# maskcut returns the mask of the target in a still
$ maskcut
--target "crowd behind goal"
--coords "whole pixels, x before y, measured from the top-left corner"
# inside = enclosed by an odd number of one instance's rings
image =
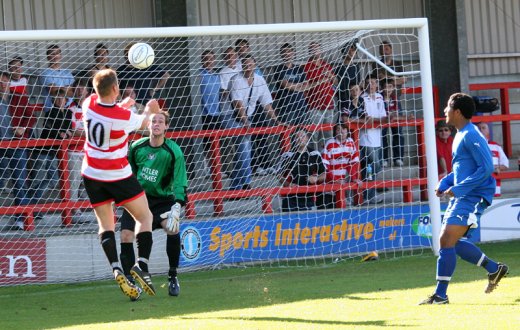
[[[275,175],[281,186],[306,186],[327,183],[359,183],[375,179],[376,175],[386,167],[403,167],[407,161],[403,128],[398,125],[380,129],[379,124],[414,120],[414,114],[402,112],[400,91],[407,79],[403,76],[392,76],[387,69],[376,64],[362,65],[357,61],[357,40],[353,39],[339,48],[341,62],[329,63],[323,55],[320,43],[313,41],[308,43],[308,61],[303,64],[295,63],[295,48],[290,42],[279,45],[279,65],[267,68],[259,67],[247,39],[238,39],[225,50],[207,49],[200,52],[200,70],[197,77],[202,109],[201,121],[205,130],[275,126],[293,127],[290,150],[282,150],[280,139],[275,135],[242,135],[229,138],[222,144],[223,174],[229,178],[228,190],[250,190],[253,176]],[[8,59],[8,72],[1,72],[1,140],[11,140],[32,138],[66,140],[80,140],[84,132],[81,110],[82,101],[92,92],[91,79],[98,70],[110,68],[109,48],[100,42],[93,50],[94,64],[74,71],[62,67],[62,50],[58,44],[51,44],[46,47],[47,67],[39,72],[37,79],[41,103],[33,105],[30,85],[24,73],[24,58],[18,56]],[[56,147],[2,149],[2,186],[10,182],[13,205],[30,205],[58,198],[60,175]],[[140,113],[148,100],[158,96],[165,87],[172,74],[156,65],[144,70],[135,69],[128,62],[116,68],[123,97],[133,97],[137,102],[131,110]],[[336,204],[334,193],[296,193],[282,197],[282,211],[301,211],[319,208],[334,208]],[[68,152],[68,164],[71,200],[75,201],[86,198],[80,179],[80,170],[83,157],[82,143],[71,143]],[[347,196],[347,204],[375,204],[383,202],[382,195],[386,188],[359,190],[360,199],[351,194]],[[384,39],[379,46],[380,61],[395,72],[404,72],[404,64],[394,59],[392,44]],[[13,229],[23,229],[23,216],[15,216]],[[206,158],[211,157],[209,142],[204,142]],[[225,64],[218,68],[216,62],[220,56]],[[82,215],[79,209],[74,211],[77,216]],[[322,129],[322,124],[329,124],[329,128]],[[42,218],[37,212],[34,219]]]

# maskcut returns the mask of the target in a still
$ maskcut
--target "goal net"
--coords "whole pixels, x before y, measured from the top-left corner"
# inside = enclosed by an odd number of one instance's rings
[[[131,111],[140,112],[147,101],[154,97],[171,116],[169,135],[184,151],[188,177],[188,202],[183,211],[181,227],[181,271],[249,263],[306,265],[357,258],[374,252],[396,257],[432,248],[431,219],[440,219],[439,201],[430,194],[438,176],[434,148],[434,121],[426,19],[397,20],[180,28],[4,32],[0,38],[3,70],[1,81],[1,187],[0,285],[91,280],[112,276],[97,237],[97,224],[81,180],[80,170],[83,157],[84,130],[80,104],[92,91],[92,76],[103,67],[117,70],[121,95],[136,98],[137,104]],[[153,66],[139,71],[128,66],[127,51],[134,42],[147,42],[156,52]],[[168,272],[164,232],[155,231],[150,267],[153,274]],[[148,134],[146,130],[132,135],[130,142]]]

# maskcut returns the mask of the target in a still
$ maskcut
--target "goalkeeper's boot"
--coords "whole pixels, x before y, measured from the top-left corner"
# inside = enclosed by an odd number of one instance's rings
[[[170,276],[169,279],[168,292],[170,296],[178,296],[180,293],[180,286],[178,280],[176,276]]]
[[[153,296],[156,294],[151,278],[151,275],[147,272],[143,271],[139,266],[138,263],[131,268],[130,272],[134,279],[139,283],[142,288],[148,295]]]
[[[136,300],[139,298],[140,294],[140,289],[129,281],[121,270],[117,268],[115,268],[113,272],[114,273],[114,277],[120,288],[124,294],[128,296],[132,300]]]
[[[134,278],[130,275],[125,275],[130,283],[132,283],[138,290],[138,296],[136,297],[130,297],[130,301],[134,302],[138,300],[139,299],[141,295],[143,290],[137,285],[136,284]]]
[[[498,263],[498,269],[496,272],[492,273],[488,273],[488,284],[485,290],[485,293],[490,293],[497,287],[500,280],[508,274],[509,269],[507,265],[500,263]]]
[[[436,304],[449,304],[449,300],[447,296],[445,297],[447,298],[443,298],[438,295],[434,293],[434,294],[431,295],[426,299],[420,302],[419,305]]]

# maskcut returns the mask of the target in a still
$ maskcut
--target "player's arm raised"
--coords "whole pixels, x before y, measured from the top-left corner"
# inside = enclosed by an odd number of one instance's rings
[[[145,129],[148,125],[149,121],[151,115],[157,113],[161,110],[158,101],[155,99],[150,99],[152,100],[148,101],[143,112],[143,114],[145,117],[141,125],[140,130],[141,130]]]

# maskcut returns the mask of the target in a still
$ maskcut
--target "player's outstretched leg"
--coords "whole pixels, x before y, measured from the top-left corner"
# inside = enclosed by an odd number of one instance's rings
[[[498,263],[498,268],[496,272],[492,273],[488,273],[488,284],[485,290],[485,293],[489,294],[490,293],[497,287],[500,280],[508,274],[509,269],[507,265],[500,263]]]
[[[491,293],[498,285],[501,279],[507,275],[508,271],[508,266],[504,264],[495,262],[495,261],[489,258],[476,246],[471,242],[464,238],[458,241],[456,245],[456,250],[458,255],[464,260],[484,268],[488,271],[488,283],[484,293]]]
[[[135,264],[132,268],[130,272],[136,281],[140,284],[142,288],[148,295],[153,296],[156,294],[151,278],[151,276],[148,272],[141,269],[139,265],[140,264]]]
[[[135,301],[139,299],[141,292],[140,288],[130,282],[121,270],[115,267],[114,272],[114,277],[120,288],[123,293],[129,297],[133,301]]]

